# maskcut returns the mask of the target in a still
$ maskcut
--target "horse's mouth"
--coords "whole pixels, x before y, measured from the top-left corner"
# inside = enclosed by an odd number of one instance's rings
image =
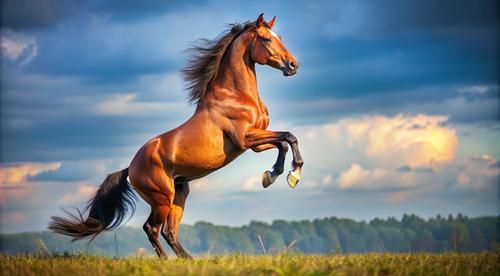
[[[289,76],[295,75],[297,72],[297,70],[293,70],[286,68],[282,68],[283,75],[288,77]]]

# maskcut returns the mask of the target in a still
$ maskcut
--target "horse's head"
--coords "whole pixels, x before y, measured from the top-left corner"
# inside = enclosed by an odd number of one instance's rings
[[[272,31],[272,28],[275,22],[276,17],[266,23],[262,13],[256,21],[256,26],[254,30],[255,34],[251,46],[250,53],[252,60],[260,64],[266,64],[282,71],[284,76],[290,76],[296,74],[298,70],[299,63],[291,53],[286,48],[281,41],[281,37]]]

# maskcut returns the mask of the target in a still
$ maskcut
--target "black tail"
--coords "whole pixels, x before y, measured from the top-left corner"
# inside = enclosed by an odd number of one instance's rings
[[[134,201],[136,197],[132,189],[127,180],[128,172],[128,167],[126,169],[109,174],[97,191],[95,196],[89,202],[87,206],[81,211],[77,209],[79,215],[74,215],[68,212],[69,218],[59,217],[52,217],[52,221],[48,228],[54,232],[66,235],[73,237],[73,241],[91,237],[92,240],[103,231],[112,229],[118,227],[124,219],[126,214],[129,209],[134,213],[135,207]],[[83,215],[88,210],[88,217],[84,220]]]

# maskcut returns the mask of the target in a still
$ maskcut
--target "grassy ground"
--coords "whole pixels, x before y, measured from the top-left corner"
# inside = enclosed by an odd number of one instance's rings
[[[199,257],[192,260],[183,260],[172,258],[164,261],[154,257],[116,259],[90,256],[64,257],[9,256],[0,255],[0,270],[2,275],[159,275],[224,275],[228,274],[247,275],[394,275],[500,275],[500,255],[491,253],[473,254],[447,254],[378,254],[342,255],[325,256],[321,255],[246,256]]]

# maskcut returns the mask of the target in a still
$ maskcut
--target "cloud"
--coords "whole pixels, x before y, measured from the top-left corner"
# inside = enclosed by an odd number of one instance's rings
[[[38,46],[35,38],[25,34],[12,32],[11,30],[5,29],[1,29],[1,51],[3,57],[12,61],[18,62],[18,64],[22,66],[28,64],[31,60],[37,56],[38,52]]]
[[[24,163],[4,164],[0,165],[0,185],[5,185],[18,184],[22,183],[26,181],[31,177],[33,177],[41,173],[45,172],[58,170],[61,166],[61,162],[36,163],[34,162],[26,162]]]
[[[316,7],[319,19],[325,22],[324,33],[331,38],[336,38],[347,35],[353,35],[368,39],[383,36],[391,36],[425,31],[443,35],[464,36],[475,38],[480,34],[484,40],[488,30],[495,37],[494,29],[498,26],[498,18],[495,12],[498,8],[498,3],[493,0],[483,1],[479,4],[469,0],[451,1],[442,1],[429,5],[422,5],[416,0],[401,2],[396,0],[388,0],[375,3],[367,1],[349,1],[349,3],[330,5],[319,3],[310,6]],[[326,13],[320,11],[327,9],[332,16],[326,17]]]
[[[14,163],[0,164],[0,205],[3,205],[7,199],[14,200],[23,196],[29,193],[29,184],[31,178],[41,173],[45,172],[58,170],[61,166],[61,162],[48,162],[44,163],[28,162],[24,162],[22,163]]]
[[[456,129],[448,124],[448,118],[444,116],[398,114],[394,116],[374,115],[341,119],[330,123],[297,127],[292,130],[300,139],[301,144],[305,151],[304,155],[312,156],[317,163],[328,168],[343,166],[354,163],[359,164],[359,159],[371,167],[380,167],[395,170],[406,165],[413,168],[437,166],[448,163],[454,160],[458,144]],[[331,156],[342,156],[343,160],[339,160]],[[329,152],[333,155],[325,155],[324,152]]]
[[[91,159],[93,160],[63,161],[59,169],[51,171],[47,171],[40,173],[35,176],[30,178],[31,181],[37,181],[71,182],[89,180],[96,181],[100,183],[104,178],[108,174],[114,169],[121,167],[120,161],[123,162],[123,159],[119,158],[114,158],[113,161],[109,160]],[[125,160],[127,163],[129,160]]]
[[[251,176],[244,181],[242,187],[244,191],[250,192],[254,192],[261,191],[262,189],[262,178],[258,176]]]
[[[92,0],[88,1],[66,0],[48,0],[42,1],[20,0],[6,0],[2,2],[2,25],[17,29],[37,29],[51,27],[54,25],[73,20],[77,20],[85,14],[96,14],[109,17],[113,20],[120,21],[129,21],[179,10],[186,7],[203,4],[206,1],[172,1],[150,0],[138,2],[126,0],[122,1],[106,1]]]
[[[444,125],[448,119],[446,116],[430,116],[421,114],[414,116],[409,116],[400,114],[394,117],[378,116],[370,116],[344,122],[350,141],[355,144],[363,146],[366,142],[365,152],[369,156],[382,158],[382,162],[394,162],[401,165],[408,165],[413,167],[424,166],[430,166],[454,160],[457,146],[457,137],[455,129]]]
[[[85,184],[81,184],[76,192],[68,193],[58,200],[59,203],[64,204],[70,204],[77,203],[82,201],[87,200],[95,193],[98,187]]]
[[[360,165],[353,163],[347,171],[341,173],[338,179],[338,186],[342,189],[346,189],[361,185],[365,186],[367,183],[371,183],[379,180],[387,175],[387,172],[381,169],[377,169],[373,171],[365,170]]]
[[[433,184],[431,180],[433,175],[432,171],[417,170],[407,171],[383,169],[382,168],[366,169],[358,164],[354,163],[345,171],[340,173],[339,177],[335,180],[338,187],[342,190],[367,191],[387,191],[392,192],[396,191],[411,190]]]
[[[470,190],[474,190],[483,189],[493,185],[497,185],[500,180],[500,164],[494,157],[487,155],[483,155],[483,156],[468,158],[461,167],[456,179],[457,187]]]
[[[95,104],[93,110],[96,114],[100,115],[111,116],[140,116],[150,114],[156,112],[168,110],[170,111],[178,109],[180,105],[175,103],[171,103],[139,102],[135,101],[137,94],[133,93],[129,93],[125,94],[117,94],[109,96],[104,100]]]

